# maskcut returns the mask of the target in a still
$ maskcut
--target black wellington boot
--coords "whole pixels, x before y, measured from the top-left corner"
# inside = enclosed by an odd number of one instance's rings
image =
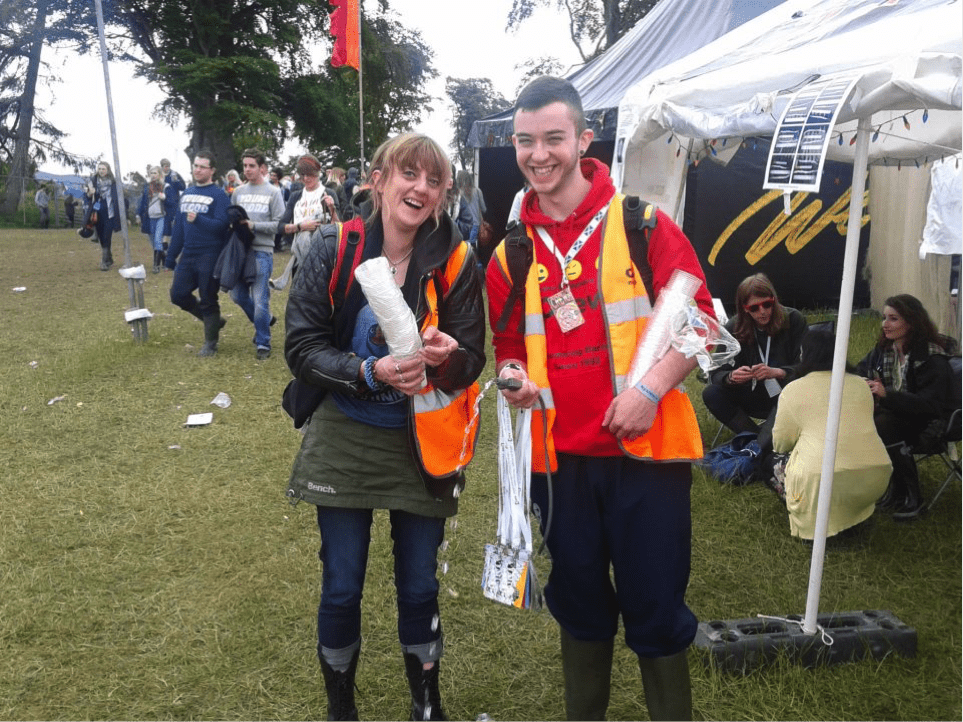
[[[338,671],[333,668],[321,657],[319,658],[324,679],[328,703],[326,720],[355,720],[359,719],[354,697],[355,679],[360,650],[360,646],[355,652],[346,671]]]
[[[439,688],[439,660],[436,660],[431,668],[426,670],[419,657],[415,654],[403,653],[406,675],[408,680],[411,697],[411,720],[448,720],[442,707]]]
[[[108,271],[113,264],[113,260],[110,249],[102,246],[102,255],[101,262],[99,267],[101,271]]]
[[[922,497],[917,466],[909,447],[904,445],[901,451],[901,462],[898,471],[894,466],[894,475],[899,472],[905,490],[901,502],[894,510],[893,518],[897,521],[911,521],[917,519],[923,510]]]
[[[676,654],[667,657],[651,658],[639,658],[639,664],[650,720],[692,720],[691,684],[686,649]]]
[[[216,354],[220,328],[224,325],[220,316],[216,314],[212,314],[203,317],[205,341],[197,356],[208,357]]]
[[[566,715],[567,720],[605,720],[610,696],[614,639],[599,641],[581,641],[576,639],[564,629],[560,629],[562,662],[564,680]]]
[[[155,275],[160,272],[161,256],[161,252],[155,250],[153,254],[153,265],[152,271]]]

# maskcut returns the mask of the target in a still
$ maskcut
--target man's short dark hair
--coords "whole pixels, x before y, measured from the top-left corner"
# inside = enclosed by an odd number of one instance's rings
[[[277,175],[279,180],[285,175],[283,168],[277,166],[270,169],[270,173]]]
[[[196,152],[194,158],[201,158],[205,159],[209,161],[212,169],[216,169],[216,160],[215,156],[212,151],[206,150],[201,150]]]
[[[257,148],[246,148],[241,155],[241,159],[248,158],[253,158],[258,166],[267,166],[267,159],[263,151]]]
[[[576,127],[576,134],[580,135],[587,127],[581,99],[577,90],[568,80],[548,75],[536,78],[527,84],[520,92],[515,105],[513,116],[520,110],[535,111],[556,102],[560,102],[566,105],[571,109]]]

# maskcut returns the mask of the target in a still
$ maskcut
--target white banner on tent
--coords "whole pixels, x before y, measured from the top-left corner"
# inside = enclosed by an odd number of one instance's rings
[[[859,77],[845,76],[812,83],[799,90],[786,107],[776,129],[768,158],[763,188],[790,191],[818,192],[833,127],[842,105],[850,95]]]

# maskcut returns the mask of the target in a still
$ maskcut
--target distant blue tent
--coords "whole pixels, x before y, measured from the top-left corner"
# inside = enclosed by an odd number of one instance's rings
[[[55,183],[65,188],[68,194],[77,198],[83,200],[85,194],[84,189],[86,181],[86,177],[75,175],[61,175],[38,171],[34,175],[35,181],[51,182]]]

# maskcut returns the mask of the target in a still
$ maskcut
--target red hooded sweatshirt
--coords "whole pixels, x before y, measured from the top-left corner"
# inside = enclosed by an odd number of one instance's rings
[[[556,448],[559,452],[589,456],[619,456],[623,454],[614,435],[602,426],[603,417],[614,396],[605,326],[597,280],[597,261],[599,256],[602,224],[574,258],[581,265],[570,280],[570,286],[585,322],[567,333],[563,333],[550,310],[547,299],[561,290],[562,270],[557,259],[536,234],[534,245],[535,262],[545,269],[545,279],[540,285],[546,334],[548,375],[556,410],[553,434]],[[595,159],[581,159],[581,172],[593,185],[574,213],[562,221],[556,221],[541,213],[536,192],[528,191],[523,202],[520,220],[525,224],[544,227],[564,257],[592,217],[611,200],[615,190],[605,165]],[[676,267],[704,279],[698,260],[688,240],[672,220],[660,212],[655,230],[650,237],[650,262],[652,266],[654,291],[657,295]],[[493,344],[497,363],[513,358],[527,360],[524,337],[518,330],[522,304],[517,305],[503,332],[494,331]],[[507,298],[510,285],[494,257],[487,270],[490,325],[494,330]],[[711,297],[704,284],[697,297],[700,308],[713,315]]]

